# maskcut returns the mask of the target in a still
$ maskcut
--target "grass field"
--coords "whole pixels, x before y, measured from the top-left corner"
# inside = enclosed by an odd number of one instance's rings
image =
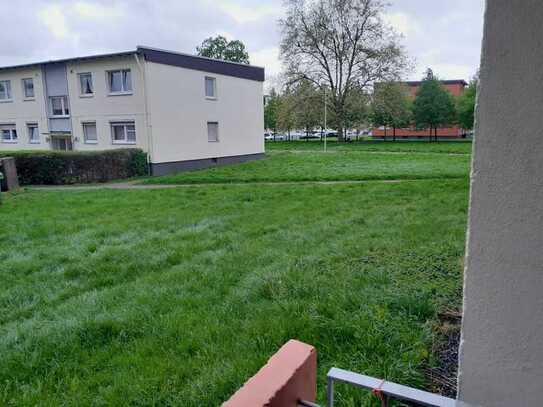
[[[468,191],[468,157],[433,153],[436,179],[386,183],[348,184],[206,185],[164,190],[103,190],[68,192],[27,191],[7,196],[0,208],[0,405],[159,405],[216,406],[226,399],[286,341],[293,337],[315,345],[319,353],[319,398],[324,403],[325,372],[333,365],[424,388],[421,365],[432,362],[431,347],[436,338],[433,329],[438,309],[459,306],[461,294],[461,261],[463,253]],[[338,406],[357,406],[371,403],[367,393],[338,386]],[[380,177],[396,177],[404,160],[382,163]],[[227,170],[243,180],[246,164]],[[314,174],[326,171],[309,152]],[[345,152],[344,159],[353,167],[351,155],[365,160],[367,155]],[[441,159],[462,178],[450,179]],[[214,169],[192,173],[204,180]],[[269,161],[252,162],[256,172]],[[287,170],[284,180],[292,180]],[[308,153],[290,153],[302,157]]]
[[[335,141],[327,142],[327,150],[332,151],[351,152],[355,151],[388,152],[431,153],[470,154],[472,146],[471,141],[456,140],[450,141],[430,142],[422,140],[420,141],[398,141],[394,142],[390,141],[368,141],[348,143],[338,143]],[[323,141],[315,140],[309,140],[307,141],[277,142],[266,142],[266,151],[322,151],[324,147]]]
[[[331,144],[329,152],[323,153],[321,144],[316,142],[276,142],[267,144],[267,157],[260,161],[255,161],[233,166],[224,166],[204,171],[186,172],[173,175],[147,179],[142,183],[157,184],[232,183],[253,182],[280,182],[370,180],[425,179],[463,178],[468,177],[470,158],[469,150],[471,143],[431,143],[416,142],[408,143],[375,143]],[[439,153],[440,149],[450,154]],[[387,146],[390,151],[384,151]]]

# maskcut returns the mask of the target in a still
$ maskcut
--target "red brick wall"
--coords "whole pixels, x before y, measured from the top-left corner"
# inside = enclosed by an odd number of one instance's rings
[[[314,402],[316,397],[317,354],[314,347],[295,340],[289,340],[276,354],[271,357],[266,365],[250,379],[227,401],[221,407],[298,407],[299,400]]]
[[[424,130],[420,131],[413,128],[408,128],[404,129],[396,129],[396,138],[416,137],[425,138],[429,137],[429,130]],[[453,126],[455,127],[443,128],[438,128],[437,133],[438,137],[457,138],[461,138],[464,132],[459,126]],[[449,84],[449,83],[442,85],[456,97],[462,94],[465,88],[465,83],[458,81],[460,82]],[[373,137],[381,138],[385,137],[385,129],[374,128],[372,131]],[[410,93],[413,99],[415,98],[419,88],[419,84],[408,84],[410,89]],[[386,135],[387,138],[393,138],[393,130],[387,128]]]

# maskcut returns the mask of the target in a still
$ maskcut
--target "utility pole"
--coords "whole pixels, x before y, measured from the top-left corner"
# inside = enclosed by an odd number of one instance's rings
[[[327,102],[326,91],[326,87],[324,87],[324,152],[328,151],[327,150]]]

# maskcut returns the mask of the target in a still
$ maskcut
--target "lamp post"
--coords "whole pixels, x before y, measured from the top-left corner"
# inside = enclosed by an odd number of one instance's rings
[[[328,151],[327,150],[327,102],[326,91],[326,87],[324,87],[324,152]]]

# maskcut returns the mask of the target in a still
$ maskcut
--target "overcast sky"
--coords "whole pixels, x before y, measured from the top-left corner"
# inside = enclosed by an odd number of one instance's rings
[[[276,21],[283,15],[282,0],[17,0],[2,0],[0,24],[2,28],[0,44],[0,66],[99,53],[132,50],[139,44],[191,53],[203,39],[220,34],[243,41],[247,46],[252,64],[265,66],[267,75],[277,74],[281,68],[278,58],[279,34]],[[430,67],[443,79],[469,79],[477,70],[479,63],[482,31],[484,0],[389,0],[391,6],[387,11],[386,20],[404,36],[403,43],[417,64],[409,79],[419,79],[426,68]]]

